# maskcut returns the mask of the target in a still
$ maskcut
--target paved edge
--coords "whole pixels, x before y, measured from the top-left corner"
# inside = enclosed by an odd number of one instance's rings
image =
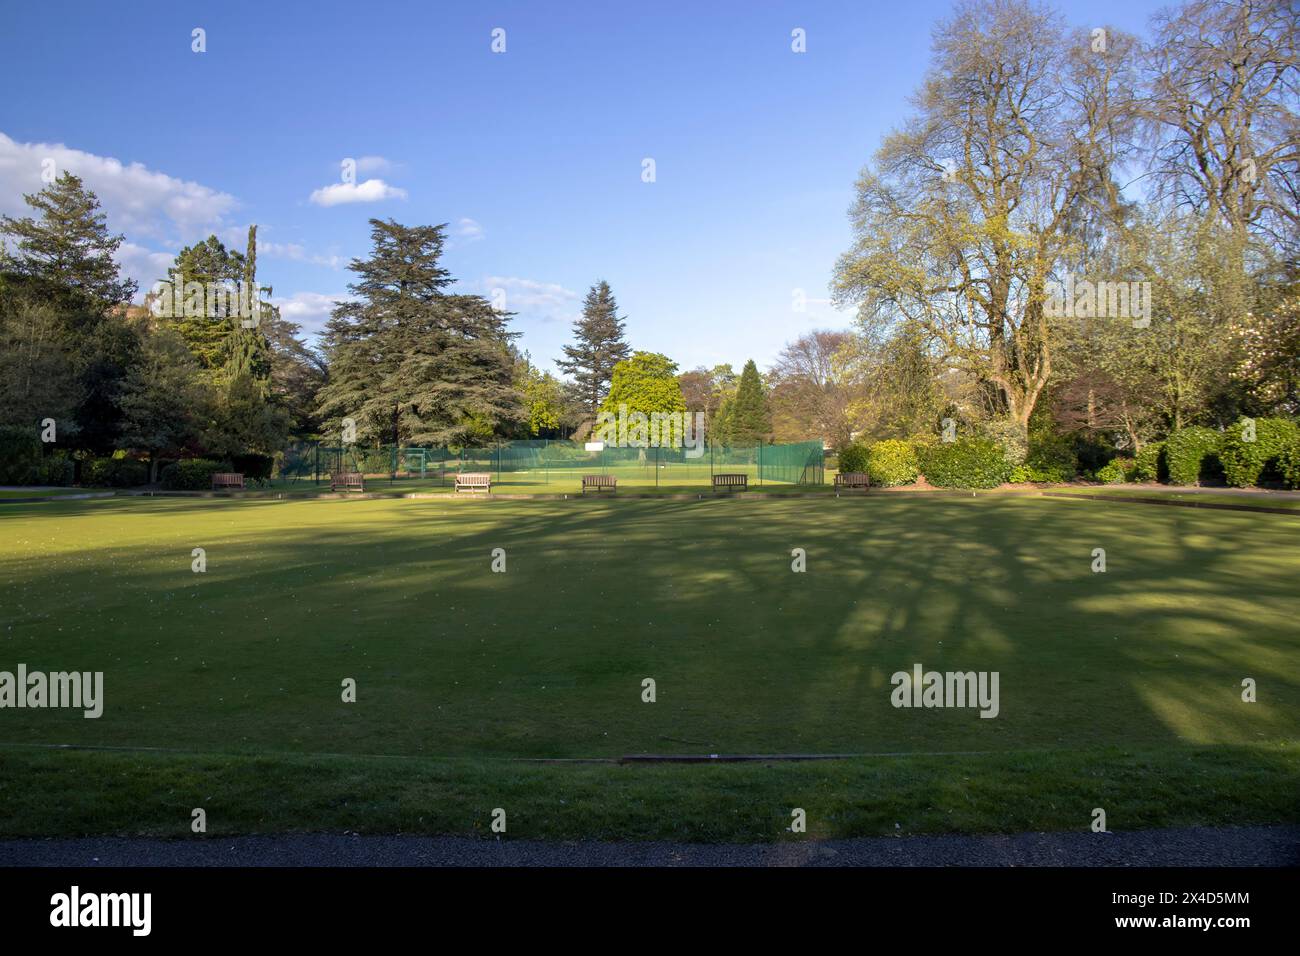
[[[959,835],[880,837],[819,841],[811,839],[768,844],[615,843],[588,841],[559,842],[442,837],[311,834],[199,838],[176,840],[122,837],[0,840],[0,866],[81,867],[178,867],[453,866],[488,867],[723,867],[812,866],[816,867],[985,866],[1192,867],[1300,866],[1300,825],[1231,828],[1201,827],[1103,833],[1084,832],[965,836]]]

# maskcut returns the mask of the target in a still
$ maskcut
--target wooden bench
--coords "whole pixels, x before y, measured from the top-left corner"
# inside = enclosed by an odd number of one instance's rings
[[[730,473],[724,474],[715,474],[712,478],[712,483],[714,491],[725,490],[747,490],[747,475],[742,473],[738,474]]]
[[[363,473],[340,473],[331,476],[331,493],[340,490],[348,491],[355,490],[365,492]]]
[[[616,493],[617,483],[617,477],[608,475],[584,475],[582,478],[582,492],[584,495],[589,488],[597,492],[604,490],[608,490]]]
[[[870,487],[870,481],[868,473],[858,472],[850,472],[848,473],[836,473],[834,481],[834,485],[837,490],[843,488],[847,489],[860,488],[864,490]]]
[[[213,473],[211,478],[213,491],[232,488],[241,490],[245,489],[244,475],[241,473]]]
[[[454,491],[458,493],[462,491],[481,491],[490,494],[491,478],[491,473],[462,473],[456,475],[455,480]]]

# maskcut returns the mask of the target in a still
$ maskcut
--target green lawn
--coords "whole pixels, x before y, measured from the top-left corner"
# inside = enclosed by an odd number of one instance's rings
[[[65,711],[0,709],[0,833],[170,832],[169,800],[199,807],[208,793],[227,794],[226,830],[347,828],[472,832],[508,792],[522,821],[511,835],[737,838],[779,838],[765,823],[804,792],[827,808],[817,833],[889,832],[900,817],[914,830],[1086,827],[1092,806],[1131,807],[1113,826],[1296,819],[1300,774],[1299,630],[1300,534],[1292,517],[1021,497],[891,497],[717,501],[549,501],[112,499],[5,506],[0,513],[0,668],[104,670],[107,705],[98,721]],[[999,671],[1001,714],[991,721],[970,710],[894,709],[889,676],[918,662],[928,670]],[[648,753],[832,753],[901,755],[799,765],[631,766],[522,764],[506,758],[576,758]],[[184,750],[173,755],[41,750],[47,744]],[[1258,681],[1259,703],[1240,701],[1241,678]],[[340,702],[342,678],[358,680],[358,703]],[[807,549],[808,573],[790,572],[793,547]],[[491,550],[507,550],[507,573],[491,573]],[[191,572],[192,548],[206,549],[208,572]],[[1095,547],[1107,549],[1107,573],[1090,571]],[[641,702],[644,677],[657,681],[657,703]],[[745,808],[715,818],[709,806]]]

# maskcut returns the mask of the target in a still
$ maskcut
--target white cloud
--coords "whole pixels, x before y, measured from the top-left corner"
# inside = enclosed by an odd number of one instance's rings
[[[100,200],[110,231],[172,242],[189,242],[219,227],[238,204],[233,196],[195,182],[182,180],[136,163],[124,164],[118,159],[95,155],[60,144],[19,143],[0,132],[0,212],[21,216],[31,213],[21,196],[40,191],[46,184],[41,175],[49,168],[57,175],[67,170],[79,176]]]
[[[485,234],[484,227],[478,222],[471,218],[460,218],[457,223],[454,235],[467,241],[476,241],[484,238]]]
[[[580,311],[576,304],[582,300],[582,295],[559,284],[542,282],[520,277],[487,276],[482,281],[483,294],[493,300],[496,290],[503,290],[505,297],[504,307],[506,311],[518,313],[524,317],[535,317],[544,322],[571,321],[577,317]]]
[[[125,240],[118,249],[114,258],[123,274],[135,280],[138,286],[137,301],[141,301],[144,295],[159,281],[165,279],[175,259],[175,253],[154,251]]]
[[[346,203],[375,202],[390,199],[405,199],[407,195],[405,190],[389,185],[381,179],[370,179],[360,183],[349,183],[341,182],[313,191],[310,197],[311,202],[318,205],[328,207]]]

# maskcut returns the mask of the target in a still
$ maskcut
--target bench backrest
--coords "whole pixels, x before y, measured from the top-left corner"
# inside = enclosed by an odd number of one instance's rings
[[[212,487],[234,486],[242,487],[244,483],[244,475],[241,473],[213,473],[212,478]]]
[[[614,487],[616,484],[616,477],[607,475],[585,475],[582,480],[582,485],[589,485],[595,487]]]
[[[491,473],[463,473],[456,476],[456,484],[461,485],[475,487],[489,487],[491,479]]]
[[[713,476],[713,484],[724,486],[736,485],[738,486],[747,485],[747,474],[717,474]]]
[[[335,477],[334,483],[338,485],[363,487],[363,475],[360,473],[341,473]]]
[[[836,477],[836,483],[843,485],[856,485],[869,486],[870,482],[869,473],[851,472],[849,473],[839,473]]]

